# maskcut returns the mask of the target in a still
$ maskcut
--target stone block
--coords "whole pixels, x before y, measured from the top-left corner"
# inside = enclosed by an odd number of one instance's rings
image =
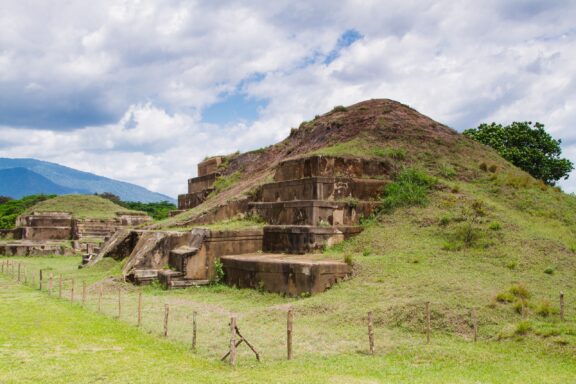
[[[323,292],[337,282],[345,278],[351,274],[351,267],[342,262],[324,259],[320,256],[296,256],[261,254],[254,254],[250,255],[235,255],[221,257],[226,274],[225,277],[227,284],[242,288],[255,288],[291,296],[298,296],[305,293],[310,294]]]

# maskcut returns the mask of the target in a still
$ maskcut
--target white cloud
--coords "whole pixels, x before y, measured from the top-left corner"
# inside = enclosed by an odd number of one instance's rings
[[[258,148],[286,137],[291,127],[337,105],[384,97],[399,100],[438,120],[461,130],[485,121],[537,120],[545,123],[554,135],[565,139],[567,156],[576,162],[576,134],[571,125],[576,117],[576,82],[572,71],[576,64],[576,27],[570,15],[576,11],[574,2],[500,1],[475,2],[367,1],[257,1],[185,2],[173,0],[105,0],[96,2],[26,1],[4,1],[0,24],[0,156],[40,158],[138,184],[172,195],[184,191],[187,178],[195,174],[195,163],[210,154]],[[201,121],[202,110],[221,99],[223,93],[241,92],[268,102],[255,122],[232,121],[222,125],[207,124]],[[348,30],[356,30],[364,37],[341,50],[333,61],[326,65],[323,60],[335,47],[340,35]],[[576,180],[564,184],[567,190],[576,190]]]

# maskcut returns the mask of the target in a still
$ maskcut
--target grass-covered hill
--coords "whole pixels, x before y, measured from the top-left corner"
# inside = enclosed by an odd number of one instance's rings
[[[93,195],[62,195],[42,201],[28,208],[23,214],[30,214],[34,212],[69,212],[74,218],[105,219],[109,219],[117,217],[117,213],[145,214],[143,212],[127,209],[116,204],[107,199]]]
[[[315,313],[319,323],[325,321],[336,326],[362,309],[373,309],[380,325],[420,333],[423,325],[420,308],[426,300],[434,305],[433,321],[436,328],[450,334],[470,334],[470,308],[477,308],[485,338],[516,338],[531,335],[556,348],[576,351],[576,327],[557,322],[559,291],[576,298],[576,198],[538,180],[507,162],[493,150],[468,138],[404,105],[388,100],[372,100],[345,108],[340,107],[309,122],[305,122],[282,142],[267,148],[231,157],[223,177],[235,179],[201,206],[159,223],[164,227],[177,227],[215,205],[250,193],[260,183],[270,180],[275,164],[284,159],[313,153],[386,159],[392,164],[394,182],[384,192],[380,211],[364,221],[364,231],[355,238],[325,251],[326,256],[354,261],[356,277],[327,293],[300,304],[304,307],[323,308],[331,316]],[[533,323],[522,323],[522,307]]]

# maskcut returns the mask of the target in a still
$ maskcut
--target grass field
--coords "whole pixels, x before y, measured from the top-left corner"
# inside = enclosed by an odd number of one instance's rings
[[[409,383],[545,383],[571,382],[576,372],[573,356],[547,347],[536,340],[508,341],[499,342],[483,341],[474,344],[460,338],[436,334],[430,346],[419,342],[390,348],[372,357],[358,351],[330,356],[298,356],[292,361],[269,360],[264,350],[262,363],[257,363],[242,354],[238,368],[232,368],[223,363],[195,355],[183,344],[167,341],[126,324],[38,291],[18,284],[4,276],[0,278],[0,328],[0,383],[92,383],[96,382],[165,383],[193,382],[198,383],[299,383],[304,382],[327,383],[372,383],[376,382]],[[204,347],[199,342],[199,351]]]

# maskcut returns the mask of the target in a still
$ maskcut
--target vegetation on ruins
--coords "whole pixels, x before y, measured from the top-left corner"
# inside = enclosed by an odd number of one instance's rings
[[[463,134],[493,148],[504,158],[516,166],[526,171],[536,178],[541,180],[550,185],[554,185],[559,180],[568,178],[569,173],[575,168],[573,164],[569,159],[561,158],[561,140],[554,139],[545,129],[544,124],[528,122],[514,122],[505,126],[493,122],[489,124],[481,124],[478,128],[465,130]]]
[[[119,205],[130,210],[140,211],[145,212],[155,220],[162,220],[168,218],[170,212],[177,209],[176,205],[166,201],[154,203],[128,202],[121,201],[120,200]]]
[[[13,229],[15,225],[17,217],[22,214],[30,208],[43,201],[56,197],[56,195],[32,195],[17,199],[2,199],[0,202],[0,229]]]
[[[96,195],[109,200],[116,204],[128,209],[138,211],[145,212],[151,217],[155,220],[162,220],[168,218],[170,212],[177,209],[176,205],[167,201],[146,203],[138,202],[126,201],[122,201],[119,196],[108,192],[106,192],[99,194],[94,194]]]
[[[60,195],[43,201],[28,208],[24,213],[41,212],[67,212],[78,218],[108,219],[117,217],[117,213],[139,213],[138,211],[127,209],[116,204],[107,199],[93,195]]]
[[[229,188],[236,183],[241,179],[241,172],[235,172],[228,175],[219,176],[216,180],[213,186],[214,190],[211,194],[212,196],[218,194],[224,190]]]
[[[396,208],[412,206],[426,206],[429,201],[429,193],[432,188],[437,182],[435,178],[428,175],[424,170],[416,168],[404,168],[397,176],[394,182],[387,185],[382,198],[382,206],[385,211],[390,211]]]

